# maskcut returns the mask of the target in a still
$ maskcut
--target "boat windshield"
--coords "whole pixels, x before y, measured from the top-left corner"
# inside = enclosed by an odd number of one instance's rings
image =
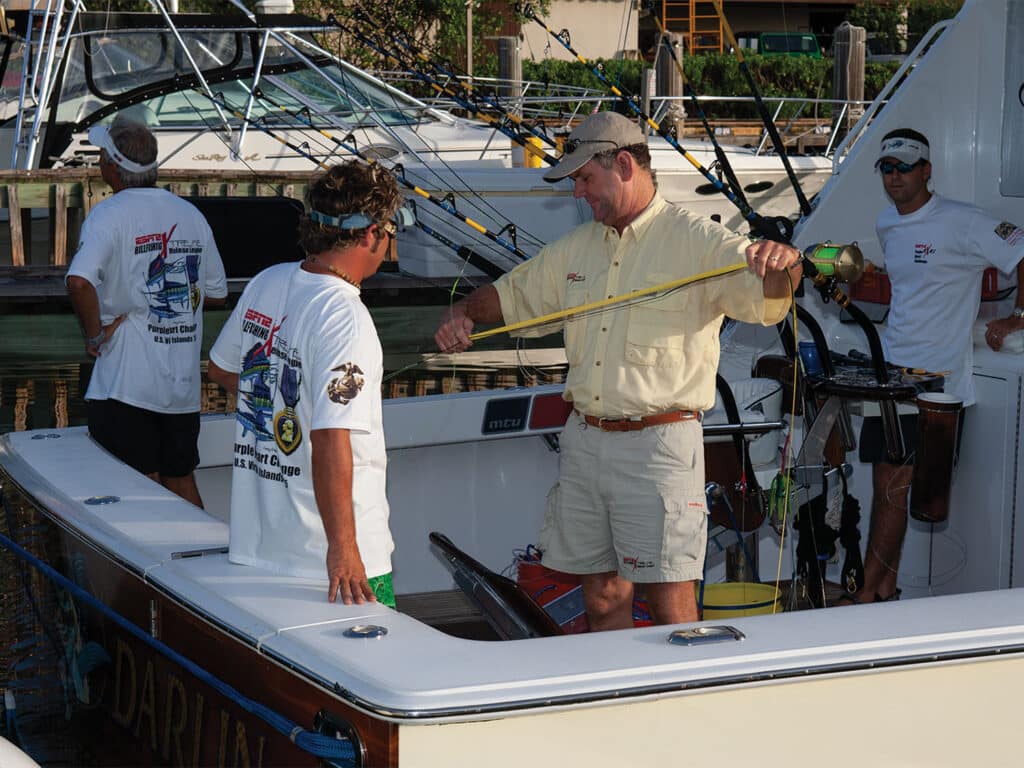
[[[0,82],[0,122],[12,117],[17,114],[20,97],[20,91],[25,45],[20,41],[10,39],[6,42],[10,52],[7,57],[6,67],[3,71],[2,78]]]
[[[202,127],[221,123],[216,102],[202,93],[194,69],[199,68],[229,120],[237,124],[241,120],[229,114],[233,109],[244,113],[250,96],[258,52],[253,53],[257,36],[236,31],[212,30],[180,30],[183,45],[168,31],[135,29],[77,36],[72,41],[57,109],[57,121],[84,126],[112,116],[114,103],[155,127]],[[350,66],[335,63],[323,55],[306,54],[316,65],[311,66],[292,48],[272,40],[267,44],[258,87],[264,95],[252,105],[251,118],[283,125],[300,123],[286,112],[302,111],[301,121],[311,121],[318,126],[355,126],[382,121],[390,125],[407,124],[423,120],[424,106]]]

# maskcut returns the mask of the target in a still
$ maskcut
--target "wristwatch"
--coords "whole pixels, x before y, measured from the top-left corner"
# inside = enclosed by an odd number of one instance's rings
[[[1024,318],[1024,307],[1015,306],[1011,314],[1011,318],[1019,320]]]
[[[86,339],[86,346],[98,346],[104,341],[106,337],[105,330],[101,328],[100,332],[96,336]]]

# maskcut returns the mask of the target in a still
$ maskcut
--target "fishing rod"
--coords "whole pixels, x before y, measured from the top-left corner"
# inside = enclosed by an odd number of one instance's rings
[[[657,294],[674,290],[698,282],[735,273],[748,268],[748,264],[744,261],[667,282],[558,311],[534,318],[509,324],[469,335],[469,339],[474,341],[502,333],[526,329],[581,315]],[[856,244],[836,245],[829,243],[809,245],[801,254],[800,260],[804,275],[810,277],[818,288],[830,290],[833,297],[844,297],[843,309],[851,306],[849,300],[835,284],[837,281],[854,282],[863,274],[863,256]]]
[[[724,174],[737,197],[749,205],[730,161],[717,139],[713,130],[701,106],[696,93],[690,84],[685,74],[682,64],[677,56],[667,32],[655,11],[653,0],[645,0],[641,10],[656,23],[659,33],[659,37],[672,60],[679,74],[685,93],[690,100],[702,123],[706,135],[712,144],[719,167]]]
[[[793,223],[784,217],[765,218],[756,213],[749,204],[739,198],[734,191],[717,178],[694,157],[680,145],[667,129],[662,127],[642,110],[629,95],[624,93],[606,77],[600,66],[592,64],[574,49],[568,41],[568,32],[556,33],[547,26],[536,14],[531,5],[523,7],[517,6],[517,10],[525,17],[533,20],[580,62],[591,69],[595,76],[632,110],[636,115],[669,143],[674,148],[721,193],[735,205],[750,224],[753,232],[768,239],[789,243],[793,232]]]
[[[398,164],[393,168],[389,169],[402,186],[437,206],[461,222],[514,254],[522,260],[526,260],[531,257],[521,250],[514,241],[516,236],[514,223],[507,225],[512,233],[513,241],[507,240],[478,222],[461,213],[455,206],[453,193],[449,193],[443,198],[439,198],[410,181],[406,178],[404,165]],[[314,124],[311,118],[299,112],[294,112],[272,99],[258,87],[254,91],[255,96],[316,131],[343,149],[369,164],[373,164],[379,161],[361,152],[355,144],[351,144]]]
[[[423,50],[410,41],[407,34],[399,34],[395,32],[389,32],[390,38],[436,72],[446,76],[448,82],[453,82],[466,93],[470,99],[482,99],[486,106],[499,112],[511,122],[552,147],[557,149],[557,144],[546,132],[538,130],[529,124],[517,115],[505,109],[493,97],[477,88],[471,82],[461,79],[458,74],[446,68],[426,55]],[[356,18],[361,18],[371,24],[375,23],[372,18],[361,8],[356,10]]]
[[[501,132],[528,152],[550,165],[557,165],[558,159],[531,143],[519,133],[510,127],[505,120],[501,120],[482,110],[476,105],[464,99],[450,89],[431,78],[423,72],[412,67],[393,51],[386,50],[378,43],[360,32],[349,27],[338,20],[334,15],[330,14],[326,20],[355,38],[374,51],[388,59],[395,61],[398,65],[439,93],[449,96],[460,106]]]
[[[749,267],[745,261],[724,267],[714,269],[695,275],[670,281],[646,288],[564,309],[531,319],[517,322],[469,335],[469,339],[474,341],[502,333],[515,331],[542,325],[569,318],[649,296],[669,291],[697,282],[740,271]]]
[[[773,120],[768,112],[752,74],[743,56],[742,51],[725,16],[720,0],[712,0],[713,3],[729,42],[736,54],[738,65],[750,88],[762,121],[783,164],[798,201],[802,216],[809,216],[812,210],[809,202],[804,194],[790,162],[783,143]]]
[[[236,117],[259,130],[303,157],[307,158],[323,170],[328,170],[330,166],[299,146],[280,136],[268,128],[259,120],[254,120],[241,113],[227,102],[212,95],[196,91],[227,110]],[[414,221],[418,228],[448,246],[454,248],[460,257],[492,278],[496,278],[505,273],[506,271],[467,246],[458,246],[446,238],[442,239],[436,232],[419,220],[418,215]],[[377,163],[376,159],[367,157],[358,151],[349,150],[358,158],[371,165]],[[388,169],[401,184],[411,184],[402,177],[395,175],[393,169]],[[342,143],[344,149],[350,149]],[[448,210],[442,205],[443,209]]]

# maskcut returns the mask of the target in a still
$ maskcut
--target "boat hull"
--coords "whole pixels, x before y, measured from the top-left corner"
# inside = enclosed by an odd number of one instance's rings
[[[35,622],[10,624],[1,644],[9,648],[37,642],[50,663],[45,671],[54,676],[78,673],[83,683],[60,698],[50,697],[51,712],[38,711],[43,702],[37,702],[33,722],[59,723],[67,710],[75,715],[74,744],[64,746],[78,755],[95,755],[103,765],[245,766],[317,766],[321,763],[240,703],[244,697],[310,731],[320,723],[343,723],[357,734],[356,746],[364,765],[395,766],[397,758],[397,727],[359,711],[300,674],[259,651],[209,615],[203,615],[171,597],[46,514],[0,470],[8,524],[0,527],[15,542],[31,535],[37,555],[123,619],[238,692],[239,697],[230,696],[86,602],[73,600],[68,591],[22,564],[11,567],[13,555],[5,550],[4,604],[20,615],[34,616]],[[37,633],[41,627],[49,635],[61,638],[72,667],[62,666]],[[101,648],[106,660],[84,674],[75,660],[98,654]],[[27,579],[36,605],[28,603]],[[53,731],[33,735],[49,740]]]

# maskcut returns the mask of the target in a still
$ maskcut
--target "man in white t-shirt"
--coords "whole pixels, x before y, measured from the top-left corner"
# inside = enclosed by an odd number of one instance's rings
[[[965,409],[974,403],[972,327],[978,315],[983,271],[992,265],[1004,273],[1016,270],[1018,286],[1024,286],[1024,230],[972,206],[944,198],[928,190],[932,169],[928,139],[916,130],[898,129],[884,136],[876,165],[892,205],[880,214],[876,228],[892,290],[891,306],[883,339],[886,361],[901,366],[948,373],[943,391],[962,400]],[[866,419],[860,442],[860,459],[873,464],[873,501],[863,587],[848,599],[853,602],[887,601],[898,597],[897,572],[907,521],[907,506],[913,469],[911,460],[901,465],[889,463],[879,417]],[[989,322],[986,338],[990,346],[998,351],[1007,333],[1024,328],[1024,288],[1019,288],[1012,316]],[[916,415],[900,417],[908,457],[913,455],[916,439]]]
[[[309,185],[306,214],[300,225],[300,242],[308,257],[301,264],[285,263],[264,270],[250,282],[210,353],[209,377],[238,396],[230,525],[230,561],[299,577],[322,579],[326,571],[329,601],[339,598],[346,604],[376,601],[394,607],[390,556],[394,546],[388,525],[389,509],[385,494],[386,457],[382,421],[382,350],[371,316],[360,299],[360,283],[379,269],[404,212],[403,200],[393,176],[381,166],[353,161],[337,165]]]
[[[94,207],[83,224],[79,247],[68,270],[66,284],[85,337],[86,353],[96,359],[86,394],[90,435],[113,455],[199,507],[203,505],[192,473],[199,462],[197,445],[200,404],[200,364],[204,306],[222,305],[227,294],[225,271],[208,222],[193,205],[157,186],[157,139],[146,126],[118,116],[109,128],[95,125],[89,132],[89,140],[100,149],[100,171],[115,194]]]

